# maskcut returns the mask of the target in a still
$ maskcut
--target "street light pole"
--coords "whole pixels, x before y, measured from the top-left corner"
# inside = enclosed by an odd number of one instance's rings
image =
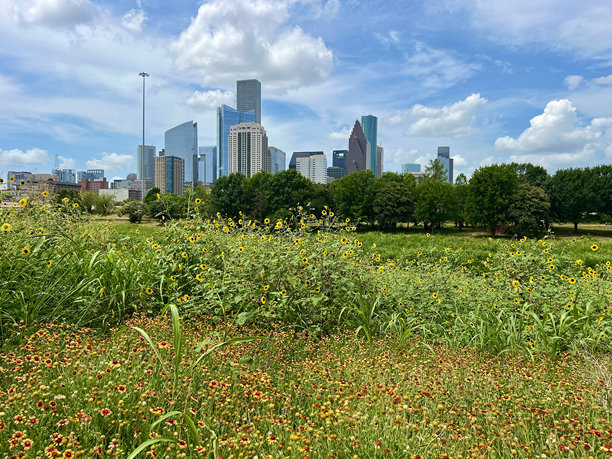
[[[145,80],[149,75],[148,73],[142,72],[138,74],[143,78],[143,105],[142,128],[142,136],[141,159],[141,178],[142,192],[141,201],[144,201],[145,193],[145,173],[144,166],[145,160],[144,162],[145,148]]]

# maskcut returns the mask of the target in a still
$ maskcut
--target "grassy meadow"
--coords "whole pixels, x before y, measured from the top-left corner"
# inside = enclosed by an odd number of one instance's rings
[[[601,236],[494,239],[467,234],[446,234],[357,232],[353,222],[337,218],[330,208],[318,216],[297,208],[286,221],[257,223],[246,219],[192,218],[156,225],[87,220],[73,202],[54,203],[41,193],[0,214],[0,343],[0,450],[2,457],[273,457],[610,457],[612,453],[612,240]]]

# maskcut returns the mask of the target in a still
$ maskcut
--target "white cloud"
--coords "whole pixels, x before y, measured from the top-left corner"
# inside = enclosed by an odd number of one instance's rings
[[[578,75],[569,75],[564,79],[564,83],[566,87],[570,90],[574,90],[578,88],[582,82],[583,81],[583,77]]]
[[[482,106],[488,101],[479,94],[472,94],[462,101],[439,108],[429,107],[418,104],[413,106],[406,114],[410,116],[419,119],[411,124],[405,132],[405,135],[416,136],[447,137],[460,138],[473,134],[476,130],[473,125],[475,121],[475,111]]]
[[[122,22],[123,26],[130,30],[134,32],[141,32],[143,24],[148,19],[143,9],[130,9],[122,18]]]
[[[188,27],[170,47],[175,55],[175,65],[178,71],[200,78],[203,85],[224,87],[228,81],[247,78],[255,78],[266,82],[266,90],[282,92],[288,89],[316,83],[326,79],[333,68],[333,53],[326,46],[322,38],[315,38],[307,34],[298,26],[288,25],[290,0],[281,1],[263,0],[238,0],[230,2],[223,0],[213,0],[201,5],[196,16]]]
[[[110,153],[102,152],[102,158],[89,160],[87,161],[86,166],[89,169],[103,169],[106,171],[118,171],[128,167],[135,161],[134,156],[125,154]]]
[[[88,0],[11,0],[7,4],[12,11],[13,18],[18,23],[24,25],[40,25],[54,27],[70,27],[91,22],[95,19],[99,12],[99,8]]]
[[[186,100],[186,104],[197,109],[214,109],[223,104],[231,105],[234,99],[234,94],[230,91],[222,91],[218,89],[204,92],[196,91]]]
[[[600,85],[612,85],[612,74],[610,75],[593,79],[593,82]]]
[[[507,136],[498,138],[495,143],[497,150],[512,152],[511,161],[531,162],[553,168],[562,165],[582,164],[595,159],[597,153],[610,148],[612,130],[612,118],[594,118],[588,125],[583,125],[577,115],[576,109],[570,101],[566,99],[550,101],[546,106],[543,113],[534,117],[530,121],[530,127],[523,131],[517,139]]]
[[[455,167],[462,167],[467,166],[467,162],[465,158],[461,155],[451,155],[451,156],[453,159],[453,163]]]
[[[345,140],[347,141],[347,143],[351,133],[351,128],[345,126],[339,131],[337,131],[329,133],[329,137],[330,139],[341,140]]]
[[[17,149],[6,150],[0,149],[0,163],[9,170],[9,168],[32,167],[44,167],[47,165],[48,155],[48,151],[38,148],[33,148],[26,151],[24,151]]]
[[[76,165],[75,159],[66,157],[59,155],[58,154],[58,159],[60,163],[60,168],[63,169],[75,169],[75,163]]]

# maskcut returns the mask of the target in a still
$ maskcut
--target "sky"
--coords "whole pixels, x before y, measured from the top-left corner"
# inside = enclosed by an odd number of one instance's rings
[[[62,168],[104,168],[109,179],[136,171],[136,148],[142,141],[142,71],[151,74],[146,80],[145,142],[162,149],[165,131],[188,120],[198,122],[199,146],[216,145],[216,108],[222,103],[235,107],[235,80],[257,78],[262,84],[262,121],[271,145],[287,152],[287,163],[293,151],[324,150],[331,165],[331,150],[348,148],[348,137],[355,121],[368,113],[378,117],[378,142],[384,149],[384,171],[399,171],[401,163],[427,163],[436,156],[437,146],[450,146],[456,172],[469,176],[479,167],[502,162],[528,162],[544,166],[551,174],[558,169],[612,164],[612,3],[608,0],[404,0],[205,0],[0,0],[0,176],[11,170],[51,172],[57,154]]]

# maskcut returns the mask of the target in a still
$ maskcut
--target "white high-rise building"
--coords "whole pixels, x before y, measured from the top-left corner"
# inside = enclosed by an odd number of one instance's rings
[[[309,157],[296,157],[296,170],[315,183],[327,183],[327,159],[325,155],[321,153],[308,156]]]
[[[271,167],[270,154],[268,148],[268,139],[265,129],[259,123],[242,123],[231,126],[228,141],[228,173],[240,172],[248,178],[263,170],[270,172]]]

